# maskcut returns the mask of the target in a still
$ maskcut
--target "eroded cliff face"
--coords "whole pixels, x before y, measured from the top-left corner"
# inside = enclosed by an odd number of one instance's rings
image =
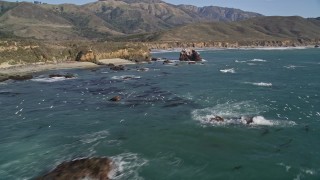
[[[138,43],[132,44],[134,43],[97,42],[62,42],[58,43],[30,41],[0,41],[0,66],[5,64],[10,65],[22,64],[39,63],[47,63],[49,62],[54,63],[66,61],[83,61],[94,62],[100,59],[117,58],[121,58],[131,60],[136,62],[149,60],[151,57],[150,52],[148,47]]]
[[[198,42],[163,42],[145,43],[145,45],[149,47],[151,49],[162,49],[183,48],[187,48],[191,47],[196,48],[244,48],[249,47],[247,48],[256,47],[286,47],[307,46],[313,46],[320,43],[320,39],[308,40],[297,39],[295,40],[291,40],[287,39],[289,40],[267,40],[245,41],[220,41]]]

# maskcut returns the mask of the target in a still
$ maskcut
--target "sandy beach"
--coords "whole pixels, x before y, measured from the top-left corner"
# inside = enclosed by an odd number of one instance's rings
[[[50,70],[67,69],[76,69],[95,68],[100,66],[96,64],[91,62],[82,62],[70,61],[68,62],[55,63],[35,64],[19,65],[13,66],[9,66],[6,64],[1,64],[0,67],[0,74],[5,74],[9,75],[16,74],[25,74],[37,72]],[[107,65],[108,64],[121,65],[136,64],[133,62],[128,60],[116,58],[112,59],[106,59],[98,60],[99,63]]]

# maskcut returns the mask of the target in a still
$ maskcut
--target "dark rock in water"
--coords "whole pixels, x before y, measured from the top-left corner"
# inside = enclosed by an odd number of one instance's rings
[[[319,45],[315,45],[315,48],[319,48]]]
[[[219,116],[215,116],[215,117],[210,119],[211,123],[213,121],[219,122],[223,122],[225,120],[223,118]]]
[[[253,117],[246,117],[242,118],[246,121],[246,124],[250,124],[253,123]]]
[[[233,171],[242,169],[243,168],[242,165],[238,165],[240,166],[236,166],[232,169]]]
[[[58,74],[51,74],[50,73],[49,78],[59,77],[63,77],[69,79],[67,78],[72,78],[76,77],[72,74],[68,74],[70,73],[64,75]]]
[[[199,53],[193,49],[190,52],[190,49],[182,49],[182,51],[180,53],[179,60],[182,61],[202,61],[202,59]]]
[[[35,178],[37,180],[68,180],[75,179],[73,180],[86,179],[92,179],[109,180],[108,174],[112,169],[111,165],[111,161],[107,158],[86,158],[84,159],[79,159],[68,162],[64,162],[56,167],[56,168],[47,174],[43,176]]]
[[[129,76],[128,76],[126,76],[121,79],[125,80],[129,80],[133,78]]]
[[[149,71],[149,68],[138,68],[137,71]]]
[[[110,101],[117,102],[121,100],[121,97],[120,96],[116,96],[112,98],[111,97]]]
[[[165,60],[164,62],[163,60],[163,64],[169,64],[173,63],[169,60]]]
[[[114,66],[109,68],[112,70],[117,71],[121,71],[125,70],[125,67],[122,65],[118,65],[120,66]]]
[[[8,78],[13,80],[20,81],[32,79],[34,77],[30,74],[25,74],[27,75],[10,75]]]

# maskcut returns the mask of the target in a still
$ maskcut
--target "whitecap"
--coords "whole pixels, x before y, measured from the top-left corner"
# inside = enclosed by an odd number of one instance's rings
[[[261,125],[268,126],[279,125],[277,121],[274,121],[266,119],[262,116],[255,116],[255,118],[254,116],[252,120],[253,120],[252,126],[253,125]]]
[[[262,82],[254,83],[256,82],[246,82],[246,84],[251,84],[256,86],[267,87],[272,87],[273,86],[272,83]]]
[[[37,78],[31,79],[31,81],[40,82],[49,82],[49,83],[53,82],[57,82],[67,80],[74,79],[76,78],[72,78],[58,77],[54,77],[50,78]]]
[[[306,174],[311,175],[315,175],[316,173],[316,171],[312,169],[303,169],[302,171]]]
[[[230,68],[232,69],[226,69],[220,70],[220,72],[225,73],[235,73],[235,72],[234,68]]]
[[[119,80],[127,80],[136,79],[140,79],[141,77],[142,76],[128,75],[125,75],[121,76],[114,76],[110,79]]]
[[[261,59],[253,59],[248,61],[255,62],[267,62],[267,60]]]
[[[284,66],[284,68],[291,69],[295,69],[299,67],[303,67],[305,66],[301,66],[291,65],[287,65],[289,66]]]
[[[235,60],[236,63],[246,63],[248,61],[243,61]]]
[[[89,134],[84,135],[80,136],[81,139],[79,140],[85,144],[93,143],[94,142],[98,141],[102,139],[104,139],[109,136],[109,132],[106,130],[102,130],[104,131],[100,131]]]
[[[143,179],[139,174],[139,169],[147,164],[148,162],[149,161],[145,159],[138,156],[140,155],[133,153],[124,153],[119,155],[111,157],[112,163],[112,167],[113,169],[109,172],[108,177],[111,179],[118,180],[133,179],[137,180],[139,179]]]

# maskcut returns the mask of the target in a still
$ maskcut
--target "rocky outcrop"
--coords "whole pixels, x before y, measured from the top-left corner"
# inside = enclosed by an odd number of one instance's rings
[[[109,65],[111,70],[118,71],[124,71],[125,69],[126,68],[122,65],[117,66],[113,65]]]
[[[5,63],[12,65],[21,65],[42,62],[50,62],[54,63],[68,61],[74,61],[95,62],[100,59],[119,58],[130,60],[136,62],[149,61],[151,57],[149,48],[140,43],[127,43],[123,42],[119,43],[115,42],[84,42],[80,41],[68,42],[45,42],[24,40],[14,41],[13,40],[3,41],[0,40],[0,64]]]
[[[83,51],[78,52],[78,53],[75,59],[76,61],[89,62],[94,62],[96,61],[96,57],[92,50],[90,48],[89,50]]]
[[[18,74],[14,75],[0,74],[0,82],[2,82],[8,80],[22,81],[31,79],[34,77],[30,74]]]
[[[109,180],[108,174],[112,169],[111,165],[111,161],[107,158],[86,158],[84,159],[79,159],[68,162],[64,162],[56,167],[55,169],[48,173],[40,177],[34,178],[37,180],[51,180],[55,179],[68,180],[75,179],[73,180],[84,179],[92,179]]]
[[[112,98],[109,100],[115,102],[121,101],[121,96],[116,96]]]
[[[120,49],[115,51],[109,52],[99,52],[96,54],[96,58],[99,59],[105,59],[118,58],[130,60],[135,62],[150,61],[151,56],[149,50],[138,49],[128,48],[123,48],[125,49]]]
[[[180,53],[179,60],[182,61],[202,61],[202,58],[201,58],[199,53],[193,49],[192,50],[186,49],[182,49],[182,51]]]

